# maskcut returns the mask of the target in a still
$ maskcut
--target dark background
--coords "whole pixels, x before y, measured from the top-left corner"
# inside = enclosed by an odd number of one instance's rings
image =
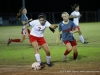
[[[76,3],[80,5],[80,11],[98,11],[99,7],[100,9],[100,4],[99,0],[25,0],[25,5],[29,13],[30,12],[58,12],[69,11],[73,11],[71,9],[71,5],[74,5]],[[19,10],[22,6],[22,0],[0,0],[0,13],[15,13],[19,11]]]
[[[62,20],[61,16],[60,16],[62,12],[68,12],[69,14],[73,11],[72,10],[71,6],[75,4],[79,4],[80,8],[80,12],[82,15],[81,20],[80,18],[80,22],[96,22],[100,21],[100,4],[99,0],[25,0],[25,6],[28,12],[27,15],[30,20],[30,18],[35,19],[37,19],[37,17],[39,13],[43,13],[46,14],[47,18],[47,20],[51,23],[58,23]],[[20,8],[24,5],[22,5],[22,0],[0,0],[0,17],[2,17],[3,21],[6,21],[2,23],[6,23],[8,24],[8,22],[10,26],[12,24],[14,25],[19,24],[19,23],[16,18],[17,13],[18,13]],[[5,25],[7,24],[3,24]]]

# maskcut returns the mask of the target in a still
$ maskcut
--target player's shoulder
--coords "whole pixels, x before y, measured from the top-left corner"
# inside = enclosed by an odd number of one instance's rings
[[[62,20],[59,24],[59,25],[63,24],[63,22]]]

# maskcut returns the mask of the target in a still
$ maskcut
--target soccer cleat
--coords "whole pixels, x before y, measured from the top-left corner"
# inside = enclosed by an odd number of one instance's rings
[[[7,45],[9,45],[11,43],[11,39],[9,37]]]
[[[63,56],[63,60],[65,63],[66,59],[66,56],[64,54]]]
[[[40,63],[41,68],[44,68],[46,66],[42,63]]]
[[[48,63],[46,64],[50,67],[52,67],[52,66],[51,62],[49,65]]]
[[[89,42],[85,42],[82,44],[87,44]]]

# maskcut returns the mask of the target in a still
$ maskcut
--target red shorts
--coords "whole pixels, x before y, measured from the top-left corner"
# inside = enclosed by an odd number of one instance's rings
[[[70,43],[72,47],[77,45],[77,44],[76,40],[70,41],[67,40],[63,43],[66,45],[68,43]]]
[[[80,32],[80,27],[78,25],[77,27]]]
[[[22,29],[21,35],[22,34],[24,34],[25,36],[26,32],[25,29]],[[28,32],[30,35],[30,30],[28,28]]]
[[[38,44],[41,45],[45,44],[46,42],[44,38],[45,37],[38,37],[31,35],[30,36],[30,41],[31,43],[35,41],[37,41]]]

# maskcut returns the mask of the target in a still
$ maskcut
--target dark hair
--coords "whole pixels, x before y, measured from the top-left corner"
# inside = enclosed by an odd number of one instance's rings
[[[20,20],[22,13],[23,9],[27,9],[24,7],[22,7],[17,14],[16,18],[19,20]]]
[[[38,15],[38,19],[43,18],[46,20],[46,15],[44,13],[41,13]]]
[[[79,5],[78,4],[74,4],[74,6],[71,6],[73,11],[74,9],[75,11],[75,7],[76,9]]]

